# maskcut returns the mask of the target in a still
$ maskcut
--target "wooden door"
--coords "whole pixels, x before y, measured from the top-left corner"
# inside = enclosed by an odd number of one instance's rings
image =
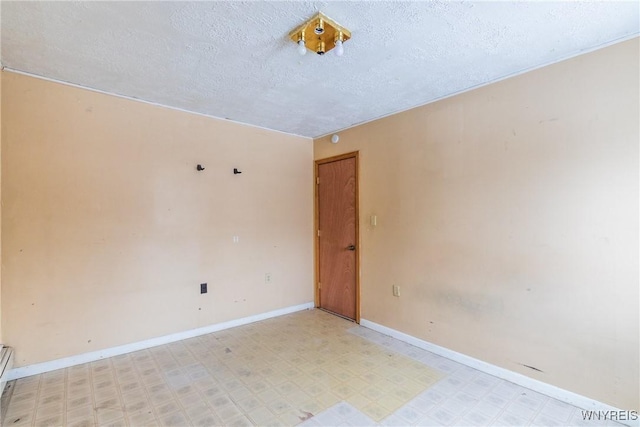
[[[317,223],[319,232],[317,237],[318,263],[317,305],[321,308],[359,322],[358,255],[358,217],[357,194],[358,186],[357,177],[358,161],[357,152],[316,162],[317,190]]]

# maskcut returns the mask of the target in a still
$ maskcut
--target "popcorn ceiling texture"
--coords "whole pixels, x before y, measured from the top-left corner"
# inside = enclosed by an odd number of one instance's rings
[[[99,90],[298,135],[315,137],[406,109],[537,66],[561,60],[597,46],[639,34],[639,2],[328,2],[243,2],[1,2],[1,62],[6,67]],[[345,43],[345,56],[307,54],[299,57],[287,33],[319,10],[351,30],[353,39]]]

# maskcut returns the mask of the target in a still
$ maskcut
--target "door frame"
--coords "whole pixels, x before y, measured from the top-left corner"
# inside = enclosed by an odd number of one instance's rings
[[[314,232],[315,250],[314,301],[315,308],[320,308],[320,294],[319,283],[320,261],[319,257],[320,251],[320,245],[318,233],[319,229],[319,197],[318,190],[319,166],[324,164],[351,158],[355,159],[355,227],[356,252],[355,261],[356,285],[355,295],[356,307],[356,314],[355,323],[360,324],[360,249],[359,216],[359,151],[355,151],[322,159],[315,160],[314,171]]]

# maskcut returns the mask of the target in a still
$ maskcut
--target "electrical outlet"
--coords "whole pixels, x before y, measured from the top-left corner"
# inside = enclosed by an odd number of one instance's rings
[[[203,294],[207,293],[207,283],[201,283],[200,286],[200,293]]]
[[[265,273],[265,282],[266,284],[270,284],[272,281],[272,277],[271,273]]]
[[[398,297],[400,296],[400,286],[398,285],[394,285],[392,286],[393,296]]]

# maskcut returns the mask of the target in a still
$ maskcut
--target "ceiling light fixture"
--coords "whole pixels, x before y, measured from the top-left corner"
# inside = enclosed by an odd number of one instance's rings
[[[307,49],[322,55],[331,50],[336,48],[335,52],[337,56],[342,56],[344,52],[343,43],[351,38],[351,34],[349,30],[343,27],[320,12],[290,32],[289,36],[298,46],[297,50],[300,55],[305,55]]]

